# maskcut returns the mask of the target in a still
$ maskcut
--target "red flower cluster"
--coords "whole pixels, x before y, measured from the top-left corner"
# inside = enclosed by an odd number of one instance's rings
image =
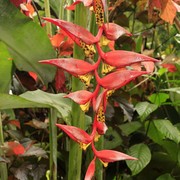
[[[92,93],[86,89],[73,92],[64,97],[69,98],[78,103],[83,111],[88,111],[90,106],[92,105],[95,114],[91,134],[86,133],[84,130],[73,126],[58,124],[56,125],[72,139],[80,144],[81,148],[85,150],[90,144],[95,157],[91,162],[87,170],[85,177],[86,180],[90,179],[93,177],[95,169],[95,161],[97,158],[102,162],[105,167],[111,162],[122,160],[136,160],[136,158],[127,155],[123,153],[111,150],[102,150],[100,151],[96,150],[94,143],[97,141],[99,136],[105,134],[107,127],[105,123],[105,116],[107,100],[110,95],[116,90],[124,86],[139,76],[150,73],[154,70],[154,63],[158,61],[155,59],[138,53],[121,50],[115,50],[108,52],[102,52],[100,40],[103,35],[110,41],[114,41],[124,34],[129,36],[132,34],[123,28],[113,23],[104,24],[104,10],[105,4],[103,0],[91,0],[93,1],[85,0],[77,0],[71,7],[72,7],[78,3],[83,2],[85,6],[93,5],[97,24],[98,26],[98,32],[96,36],[92,35],[89,31],[82,27],[72,23],[57,19],[47,18],[43,19],[58,26],[78,45],[83,49],[86,57],[93,59],[96,52],[99,56],[96,62],[90,63],[83,60],[71,58],[60,58],[40,61],[41,63],[54,65],[63,70],[78,78],[85,83],[86,87],[89,87],[92,77],[94,76],[97,83],[96,87]],[[103,77],[99,77],[98,71],[101,66],[102,70]]]

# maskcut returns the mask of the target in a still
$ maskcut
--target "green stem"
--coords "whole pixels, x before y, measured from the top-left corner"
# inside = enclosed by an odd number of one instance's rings
[[[2,162],[0,162],[0,179],[5,180],[9,179],[8,178],[7,166],[6,163]],[[3,127],[2,124],[1,111],[0,113],[0,146],[4,144]],[[0,156],[3,156],[4,153],[2,149],[0,147]]]
[[[103,180],[103,166],[101,162],[100,161],[96,161],[96,170],[95,174],[96,180]],[[102,150],[104,147],[104,138],[102,135],[101,137],[97,143],[96,142],[96,147],[98,150]]]
[[[82,154],[82,150],[79,146],[79,144],[71,140],[70,141],[69,161],[68,172],[68,180],[73,180],[71,179],[80,180],[81,178],[81,174]],[[73,103],[72,108],[72,117],[73,117],[71,125],[84,129],[85,114],[81,110],[78,104]],[[86,8],[84,8],[83,4],[78,4],[75,11],[75,18],[74,23],[80,25],[84,27],[86,27],[86,22],[87,24],[86,17],[87,19],[86,12]],[[76,91],[83,88],[82,83],[76,78],[72,78],[72,91]],[[80,48],[76,45],[74,47],[74,54],[73,52],[74,58],[83,59],[84,59],[84,54]]]
[[[49,134],[50,142],[50,179],[53,180],[57,180],[57,129],[56,125],[57,117],[57,113],[56,109],[52,108],[50,110],[50,114],[49,121],[50,119],[49,128],[49,132],[50,136]]]
[[[51,17],[50,11],[50,7],[49,0],[44,0],[45,12],[45,16],[47,17]],[[47,22],[46,25],[47,34],[51,36],[52,36],[52,30],[51,23]]]
[[[59,6],[60,4],[59,9],[59,19],[65,20],[64,19],[64,15],[65,11],[64,10],[65,0],[60,0],[60,2]]]

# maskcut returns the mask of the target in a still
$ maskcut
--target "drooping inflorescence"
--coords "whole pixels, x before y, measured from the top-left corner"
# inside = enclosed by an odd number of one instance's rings
[[[88,5],[93,5],[96,21],[98,28],[97,36],[93,36],[89,31],[75,24],[61,20],[49,18],[45,18],[43,19],[58,26],[67,33],[68,36],[78,45],[83,49],[86,57],[94,58],[96,52],[98,56],[98,60],[91,64],[82,60],[70,58],[64,58],[45,60],[41,61],[41,63],[50,64],[62,69],[81,80],[88,87],[91,81],[91,77],[94,76],[96,81],[96,87],[94,87],[94,93],[87,90],[80,90],[69,94],[64,97],[69,98],[80,105],[81,109],[85,112],[89,110],[89,106],[93,106],[94,116],[92,130],[90,134],[79,128],[67,125],[57,124],[58,128],[65,132],[68,136],[78,143],[79,143],[84,151],[89,145],[91,145],[94,156],[86,172],[85,179],[91,179],[94,174],[95,168],[95,160],[98,159],[106,166],[111,162],[122,160],[136,160],[136,158],[127,155],[123,153],[111,150],[102,150],[100,151],[96,150],[94,143],[98,140],[97,136],[105,134],[107,127],[105,123],[105,115],[108,98],[114,91],[124,86],[136,78],[142,75],[147,74],[152,72],[154,68],[154,63],[158,61],[153,58],[133,52],[121,50],[116,50],[104,53],[101,47],[100,40],[103,35],[110,41],[114,41],[122,35],[132,35],[127,30],[113,23],[105,24],[104,21],[104,12],[105,0],[94,0]],[[104,71],[105,74],[102,78],[98,73],[101,64],[105,64]],[[79,3],[83,1],[76,1],[73,6]],[[132,68],[126,68],[127,66]]]

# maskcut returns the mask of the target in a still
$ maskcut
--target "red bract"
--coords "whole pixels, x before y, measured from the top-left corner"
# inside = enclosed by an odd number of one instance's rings
[[[95,70],[98,66],[100,62],[100,57],[99,59],[94,65],[90,64],[82,60],[71,58],[59,58],[59,59],[41,60],[40,62],[45,64],[49,64],[59,67],[57,68],[62,68],[64,70],[68,72],[74,76],[80,78],[82,82],[83,82],[88,86],[89,86],[91,78],[92,77],[91,72]]]
[[[82,75],[86,74],[92,71],[97,68],[97,63],[93,65],[89,64],[89,63],[82,60],[71,58],[61,58],[57,59],[43,60],[42,60],[39,62],[45,64],[49,64],[59,67],[57,68],[61,68],[73,75],[75,76]]]
[[[137,160],[137,158],[135,158],[126,154],[116,151],[112,150],[103,150],[97,151],[95,148],[93,142],[92,144],[92,148],[95,155],[98,159],[100,159],[104,166],[104,167],[108,167],[107,166],[109,162],[113,162],[123,160]]]
[[[95,162],[96,158],[95,156],[89,165],[87,170],[86,173],[84,180],[92,180],[93,175],[94,177],[95,169]]]
[[[79,90],[81,91],[77,91],[69,94],[64,97],[66,97],[71,99],[75,102],[79,104],[80,104],[81,109],[85,112],[89,110],[90,102],[91,104],[91,99],[93,95],[93,93],[85,90]]]
[[[88,7],[92,5],[93,1],[94,0],[76,0],[74,3],[69,6],[66,7],[66,9],[70,10],[74,10],[76,5],[80,3],[83,3],[84,5],[84,6]]]
[[[116,71],[107,75],[102,78],[99,77],[96,71],[95,70],[96,79],[100,86],[104,87],[106,89],[111,90],[115,90],[120,88],[124,86],[130,82],[131,81],[135,79],[135,78],[144,74],[147,74],[147,72],[143,71],[139,71],[123,70],[119,70],[117,71]]]
[[[123,67],[128,66],[134,63],[138,63],[146,61],[157,62],[159,61],[155,59],[145,55],[136,53],[134,52],[127,51],[121,50],[117,50],[115,51],[111,51],[103,54],[102,52],[102,57],[105,63],[106,63],[112,66],[119,67]]]
[[[57,26],[58,26],[67,33],[68,36],[72,38],[72,40],[76,42],[80,47],[82,42],[83,42],[89,45],[96,43],[97,41],[96,37],[94,36],[88,31],[84,28],[75,24],[73,24],[73,23],[62,20],[50,18],[43,18],[43,19],[56,25]]]
[[[56,124],[56,126],[62,130],[72,139],[80,144],[81,148],[85,150],[89,144],[90,143],[92,142],[92,136],[91,136],[88,134],[83,130],[79,128],[72,126],[66,125]]]
[[[118,39],[120,36],[125,35],[131,36],[132,34],[128,31],[122,27],[114,23],[106,23],[108,24],[104,24],[104,31],[105,35],[107,38],[108,39],[113,41]]]

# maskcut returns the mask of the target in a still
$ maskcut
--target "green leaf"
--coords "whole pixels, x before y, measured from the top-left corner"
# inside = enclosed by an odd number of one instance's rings
[[[66,94],[52,94],[44,92],[40,90],[35,90],[37,91],[29,91],[19,96],[13,95],[4,94],[0,94],[0,100],[1,98],[0,105],[0,109],[6,109],[25,108],[56,108],[58,112],[59,112],[61,116],[66,122],[66,123],[70,124],[70,116],[71,106],[71,102],[69,99],[62,97]]]
[[[13,64],[11,59],[10,61],[10,57],[11,57],[8,51],[6,46],[1,41],[0,44],[0,85],[1,85],[0,89],[0,93],[7,93],[9,92],[12,78],[12,70]]]
[[[65,0],[60,0],[60,1],[54,0],[49,0],[50,5],[52,9],[53,9],[57,16],[59,16],[60,4],[61,3],[63,3],[61,1],[63,1],[64,4]]]
[[[143,144],[139,144],[135,145],[131,147],[130,146],[129,153],[127,153],[131,156],[135,157],[139,160],[135,161],[129,161],[127,160],[126,162],[131,171],[133,176],[137,174],[143,170],[149,163],[151,159],[151,153],[147,145]]]
[[[164,138],[167,138],[172,140],[177,143],[179,143],[180,141],[180,131],[174,126],[173,125],[169,120],[155,120],[153,121],[155,125],[159,132],[161,132],[163,134]]]
[[[177,145],[180,141],[180,131],[168,120],[154,120],[154,122],[153,120],[148,128],[148,122],[145,123],[146,130],[147,128],[148,130],[148,136],[154,141],[158,143],[162,143],[160,142],[164,139],[169,139],[177,143]]]
[[[155,93],[151,95],[148,97],[148,99],[150,102],[159,106],[163,104],[163,103],[167,101],[168,98],[169,100],[169,94],[165,93]]]
[[[156,104],[151,104],[147,102],[142,102],[138,103],[135,107],[135,108],[140,117],[141,121],[144,121],[151,113],[155,111],[158,107]]]
[[[165,174],[164,174],[158,177],[156,180],[176,180],[170,175],[172,174],[167,173]]]
[[[138,129],[142,127],[142,124],[139,122],[137,121],[133,121],[135,122],[130,122],[120,125],[119,127],[123,133],[124,134],[127,136],[128,136],[132,133],[138,130]]]
[[[4,42],[7,46],[13,58],[13,61],[19,70],[28,71],[32,71],[38,74],[39,78],[46,84],[54,79],[55,72],[55,68],[51,66],[43,65],[38,62],[39,60],[55,58],[55,52],[52,47],[49,39],[46,33],[42,27],[24,15],[11,3],[7,0],[2,0],[0,4],[0,40]]]
[[[174,92],[180,94],[180,87],[174,87],[176,88],[163,89],[160,91],[165,91]]]
[[[58,94],[53,94],[47,93],[43,91],[39,90],[35,90],[37,91],[29,91],[19,96],[27,100],[32,101],[36,104],[36,103],[40,103],[44,105],[45,106],[56,108],[57,110],[66,121],[67,123],[70,114],[71,108],[71,101],[68,99],[63,97],[66,95],[62,93]],[[69,121],[68,124],[70,123]]]
[[[122,144],[122,139],[120,135],[117,130],[118,129],[116,129],[112,127],[108,127],[108,131],[107,129],[105,136],[104,134],[104,148],[107,149],[113,149],[117,147]]]

